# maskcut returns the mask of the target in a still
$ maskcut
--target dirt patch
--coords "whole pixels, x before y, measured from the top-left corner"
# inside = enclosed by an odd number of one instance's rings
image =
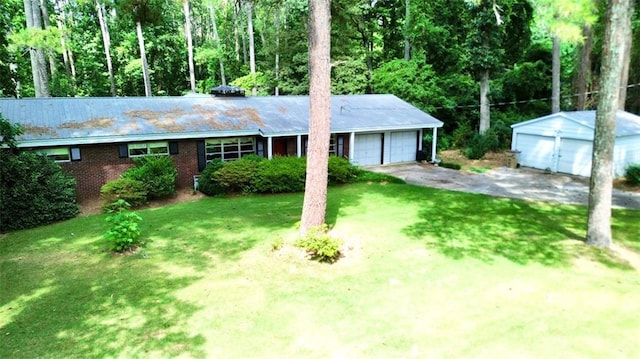
[[[488,152],[482,159],[476,160],[471,160],[465,157],[460,150],[447,150],[439,153],[438,158],[445,162],[461,164],[463,170],[468,170],[472,168],[490,168],[488,169],[507,166],[508,162],[508,152]]]
[[[207,196],[199,192],[194,192],[189,189],[184,189],[176,192],[175,195],[167,198],[151,201],[143,206],[136,208],[136,210],[142,209],[155,208],[173,204],[196,200]],[[102,213],[102,201],[99,199],[92,199],[94,200],[85,201],[80,203],[80,216],[87,216]]]

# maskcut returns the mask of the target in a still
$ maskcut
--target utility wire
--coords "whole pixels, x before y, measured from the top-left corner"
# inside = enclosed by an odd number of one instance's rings
[[[548,98],[544,98],[525,100],[516,101],[508,102],[504,102],[492,103],[488,105],[491,107],[508,105],[521,104],[531,103],[533,102],[548,101],[552,99],[551,97],[546,97]],[[440,106],[434,108],[436,109],[447,109],[470,108],[478,108],[480,105],[461,105],[452,107]],[[571,98],[580,96],[580,94],[574,94],[572,95],[566,95],[560,97],[562,98]],[[583,94],[588,95],[598,94],[600,91],[590,91]],[[640,86],[640,82],[635,84],[631,84],[626,87],[631,88],[635,87]]]

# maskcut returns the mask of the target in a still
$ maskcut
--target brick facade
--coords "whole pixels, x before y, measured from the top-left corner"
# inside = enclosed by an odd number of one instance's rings
[[[118,148],[122,144],[103,144],[79,146],[81,153],[81,161],[61,163],[63,169],[77,179],[77,197],[79,202],[95,199],[100,197],[100,188],[107,182],[115,179],[134,164],[132,158],[119,158]],[[198,163],[196,141],[192,140],[178,141],[178,154],[171,155],[178,172],[177,183],[177,189],[192,188],[193,184],[193,176],[198,174]]]

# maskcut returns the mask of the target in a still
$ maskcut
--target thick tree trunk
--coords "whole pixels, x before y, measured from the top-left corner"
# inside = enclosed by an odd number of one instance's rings
[[[310,100],[309,146],[307,160],[307,170],[300,233],[305,234],[309,229],[324,225],[326,211],[327,197],[329,145],[330,140],[331,104],[330,57],[330,0],[309,0],[310,17],[309,22],[309,52]]]
[[[490,127],[490,107],[488,95],[489,91],[489,71],[485,70],[482,74],[480,84],[480,114],[479,133],[484,134]]]
[[[633,42],[633,32],[631,26],[627,27],[629,28],[624,29],[625,31],[626,44],[624,49],[623,68],[620,78],[620,92],[618,104],[618,109],[623,110],[625,109],[627,94],[629,78],[629,69],[630,65],[631,53]],[[633,14],[634,1],[631,1],[630,5],[631,9],[629,11]]]
[[[101,32],[103,40],[103,44],[105,52],[105,56],[106,60],[109,77],[110,85],[110,91],[112,96],[115,97],[117,93],[111,55],[110,50],[110,35],[108,27],[106,22],[105,15],[105,10],[104,5],[98,0],[96,0],[96,5]]]
[[[43,50],[39,48],[29,48],[35,94],[36,97],[50,97],[48,76],[47,67],[47,62]],[[25,14],[27,28],[42,29],[42,21],[40,13],[39,0],[24,0]]]
[[[220,73],[222,85],[226,85],[226,80],[224,68],[224,64],[221,43],[217,28],[217,22],[215,14],[215,10],[213,4],[210,2],[209,7],[210,15],[212,23],[212,28],[214,39],[216,42],[217,49],[219,53],[219,59]]]
[[[410,0],[405,0],[405,20],[404,43],[404,59],[408,62],[411,58],[411,47],[409,34],[410,32]]]
[[[190,84],[191,92],[196,92],[195,68],[194,63],[194,56],[192,35],[191,28],[191,19],[189,7],[190,7],[189,0],[183,0],[183,10],[185,18],[185,34],[187,42],[188,56],[188,63],[190,78]]]
[[[50,22],[48,8],[48,4],[47,0],[40,0],[40,6],[42,18],[43,26],[46,31],[50,26]],[[56,59],[52,51],[48,51],[47,57],[48,59],[50,72],[51,76],[54,76],[56,72]]]
[[[619,101],[620,91],[620,77],[624,67],[625,56],[624,51],[627,40],[627,32],[630,27],[631,8],[630,0],[608,0],[607,13],[600,82],[600,89],[596,119],[589,197],[586,244],[602,247],[608,247],[612,244],[611,225],[611,212],[613,173],[613,154],[615,135],[615,119]]]
[[[553,35],[552,42],[553,42],[552,51],[552,105],[551,112],[554,113],[560,112],[560,69],[561,65],[560,52],[560,43],[559,38],[555,35]]]
[[[144,80],[145,96],[148,97],[152,96],[150,76],[148,66],[146,55],[145,46],[141,23],[140,21],[136,21],[136,28],[138,39],[142,64],[143,80]]]
[[[247,17],[247,29],[249,40],[249,54],[250,70],[250,74],[254,76],[254,81],[255,81],[256,70],[255,53],[255,48],[254,31],[252,13],[252,5],[248,0],[245,4],[246,13]],[[252,95],[255,96],[257,95],[257,89],[254,83],[252,90]]]
[[[580,49],[580,68],[577,75],[575,83],[575,89],[577,94],[576,109],[579,110],[585,110],[587,98],[588,86],[591,76],[591,59],[593,47],[593,32],[590,25],[585,25],[583,28],[583,33],[585,40]]]

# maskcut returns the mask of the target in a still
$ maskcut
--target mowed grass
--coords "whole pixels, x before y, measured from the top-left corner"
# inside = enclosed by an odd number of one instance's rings
[[[114,255],[100,236],[108,229],[103,215],[77,218],[63,223],[4,235],[0,241],[0,358],[116,357],[121,358],[328,358],[472,357],[477,358],[640,358],[640,272],[614,252],[584,246],[586,211],[585,207],[529,202],[404,185],[359,184],[330,188],[327,221],[334,226],[333,233],[346,241],[344,258],[332,265],[308,261],[292,246],[301,210],[302,194],[205,199],[140,212],[146,246],[134,255]],[[640,233],[639,211],[614,210],[614,239],[637,255]],[[289,244],[279,251],[271,251],[271,243],[280,238]]]

